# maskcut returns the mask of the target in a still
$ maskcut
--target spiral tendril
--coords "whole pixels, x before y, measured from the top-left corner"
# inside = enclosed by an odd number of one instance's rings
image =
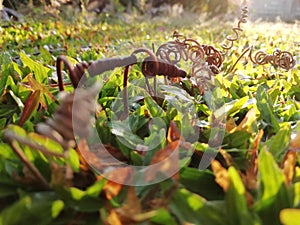
[[[238,21],[237,26],[232,28],[233,34],[233,35],[225,37],[228,43],[227,44],[225,43],[220,46],[227,51],[231,49],[233,47],[234,43],[234,42],[238,40],[240,35],[239,36],[239,32],[241,32],[244,30],[241,28],[241,24],[243,23],[247,23],[248,13],[248,8],[249,7],[245,6],[241,9],[241,15]]]
[[[275,49],[273,53],[271,54],[267,54],[267,53],[263,51],[259,51],[252,56],[252,48],[250,48],[250,51],[249,56],[251,61],[256,64],[263,65],[268,64],[268,63],[274,66],[276,66],[286,70],[290,70],[291,69],[295,66],[296,62],[296,61],[291,53],[287,51],[283,51],[279,49]]]

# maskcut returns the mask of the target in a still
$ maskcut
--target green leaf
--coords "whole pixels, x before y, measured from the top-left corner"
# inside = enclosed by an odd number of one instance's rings
[[[223,199],[224,195],[224,193],[220,186],[216,184],[214,175],[211,171],[207,170],[200,170],[196,168],[185,167],[187,168],[183,168],[180,172],[180,183],[183,184],[185,188],[209,200],[212,200]]]
[[[106,180],[104,179],[100,179],[102,180],[97,181],[92,185],[87,188],[86,193],[88,196],[97,198],[101,192],[106,183]]]
[[[207,105],[211,112],[215,112],[214,111],[219,109],[223,107],[225,103],[224,98],[224,92],[221,88],[217,87],[213,89],[213,90],[205,92],[203,97],[204,97],[205,100]],[[220,113],[216,115],[218,116],[216,117],[222,117],[225,115],[220,115],[224,113],[224,110],[220,110]]]
[[[61,212],[64,208],[64,202],[61,200],[57,200],[53,202],[52,205],[51,212],[52,218],[56,218]]]
[[[42,46],[39,48],[40,54],[44,61],[49,62],[51,62],[53,59],[51,53],[43,47]],[[69,56],[68,58],[70,58]]]
[[[133,164],[133,165],[138,166],[142,166],[143,164],[143,160],[142,156],[135,151],[131,151],[130,154],[130,158]]]
[[[168,96],[173,95],[171,96],[176,96],[180,101],[184,102],[188,102],[193,103],[194,101],[193,97],[192,97],[183,89],[175,86],[167,85],[162,85],[158,86],[164,91],[164,93],[168,95]]]
[[[269,199],[277,195],[279,191],[282,186],[284,186],[284,179],[285,181],[284,175],[280,168],[278,166],[270,152],[269,152],[264,148],[263,148],[260,153],[258,158],[259,172],[259,179],[261,186],[261,191],[262,195],[260,199],[265,200]]]
[[[160,209],[156,211],[155,216],[154,215],[151,219],[151,221],[157,224],[166,225],[166,224],[171,225],[177,225],[176,221],[175,220],[166,209]]]
[[[22,138],[26,138],[27,136],[27,134],[25,130],[21,127],[16,125],[10,124],[6,129],[4,135],[5,136],[6,136],[5,133],[9,134],[9,136],[14,136],[14,135],[22,137]]]
[[[275,114],[274,115],[274,110],[273,103],[266,91],[265,87],[261,85],[261,86],[258,87],[256,95],[257,105],[258,110],[260,111],[261,117],[262,119],[274,128],[275,132],[277,132],[280,128],[278,120],[279,122],[279,120]]]
[[[8,118],[12,116],[13,114],[13,113],[17,112],[18,108],[16,105],[0,104],[0,118]]]
[[[293,206],[292,195],[294,193],[288,191],[287,187],[285,185],[285,179],[284,175],[282,171],[278,166],[271,153],[264,148],[260,152],[258,159],[259,181],[260,188],[259,191],[259,200],[255,203],[254,208],[260,216],[264,224],[273,224],[280,225],[279,214],[281,209],[291,207]]]
[[[78,172],[80,171],[80,162],[78,153],[73,149],[69,149],[68,152],[67,161],[72,169],[73,171]]]
[[[19,184],[17,183],[9,177],[3,173],[0,172],[0,178],[1,176],[0,183],[0,199],[5,197],[10,196],[17,195],[19,186],[18,186]]]
[[[239,224],[244,225],[256,224],[255,220],[254,219],[251,215],[248,209],[248,208],[245,195],[245,188],[240,176],[238,172],[234,167],[230,167],[228,170],[229,180],[230,178],[230,183],[229,188],[226,194],[225,200],[226,206],[226,217],[231,225]]]
[[[243,149],[247,148],[249,140],[252,134],[246,131],[237,131],[237,132],[226,134],[223,141],[224,148],[228,149],[237,148]]]
[[[11,74],[13,74],[13,66],[11,62],[11,56],[7,53],[5,53],[1,55],[1,71],[0,88],[0,96],[2,96],[8,84],[8,82],[7,81]]]
[[[152,97],[148,96],[144,98],[145,105],[150,114],[152,118],[158,117],[163,118],[165,117],[165,113],[161,107],[154,101]]]
[[[221,113],[225,113],[225,114],[230,117],[234,116],[237,113],[242,109],[246,107],[250,104],[253,104],[253,100],[252,98],[249,102],[249,97],[247,96],[244,97],[237,100],[232,100],[231,102],[227,103],[226,103],[220,108],[216,110],[215,114],[217,115],[221,115]]]
[[[119,143],[119,144],[131,149],[135,149],[137,144],[143,145],[144,143],[144,141],[137,135],[132,130],[129,123],[128,119],[124,120],[126,121],[121,121],[115,120],[111,122],[111,133],[117,136],[117,140]],[[127,152],[128,153],[124,152],[123,153],[128,156],[130,154]]]
[[[31,74],[30,74],[26,76],[26,79],[28,79],[29,84],[31,88],[32,89],[36,91],[41,91],[41,94],[39,99],[39,103],[46,109],[48,109],[49,104],[55,101],[55,98],[49,90],[49,87],[44,84],[43,84],[39,82],[31,76],[33,75]]]
[[[57,193],[64,202],[66,206],[70,207],[73,209],[84,212],[98,212],[100,208],[104,207],[104,200],[100,198],[100,196],[94,194],[99,191],[99,193],[100,193],[102,189],[102,185],[103,184],[99,183],[96,185],[98,186],[86,191],[84,191],[74,187],[66,188],[61,187],[57,187],[56,190]]]
[[[300,207],[300,182],[298,182],[294,184],[294,206],[296,207]]]
[[[295,225],[299,223],[300,219],[300,209],[284,209],[280,211],[280,220],[283,225]]]
[[[2,157],[7,160],[16,160],[17,158],[17,157],[9,145],[4,143],[0,143],[0,157]]]
[[[169,206],[172,213],[177,217],[181,224],[187,223],[191,223],[199,225],[224,225],[224,219],[225,215],[220,211],[206,203],[206,200],[198,195],[191,192],[185,189],[179,189],[174,194]]]
[[[162,149],[165,146],[166,142],[166,129],[162,128],[156,132],[151,132],[151,134],[147,137],[145,139],[145,146],[149,147],[148,148],[148,149],[145,153],[144,161],[144,165],[148,165],[153,157],[157,151]],[[158,119],[160,118],[155,118]]]
[[[28,134],[28,138],[34,142],[42,146],[43,146],[50,152],[62,154],[64,153],[64,150],[62,146],[57,142],[45,136],[37,134],[32,132]]]
[[[3,210],[0,215],[0,225],[16,225],[20,224],[27,225],[31,225],[33,221],[37,224],[42,225],[49,225],[53,219],[52,215],[53,202],[57,201],[59,197],[52,192],[37,192],[31,195],[26,195],[9,207]],[[60,212],[58,210],[54,216],[58,216]]]
[[[13,99],[20,109],[23,110],[24,106],[23,102],[22,102],[21,98],[20,98],[11,90],[8,91],[9,94]]]
[[[271,152],[273,156],[278,163],[280,163],[289,147],[291,134],[291,127],[289,123],[284,123],[281,127],[279,131],[266,142],[266,146],[268,147],[270,154]]]
[[[50,70],[50,69],[37,62],[34,61],[25,54],[26,53],[20,52],[20,58],[22,62],[24,65],[29,67],[32,72],[33,70],[35,78],[39,83],[43,83],[47,84],[48,82],[48,77]]]

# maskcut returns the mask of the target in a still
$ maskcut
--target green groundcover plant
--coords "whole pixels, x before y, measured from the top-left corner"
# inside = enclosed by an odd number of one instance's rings
[[[166,21],[153,22],[137,19],[127,22],[106,15],[96,22],[80,20],[70,23],[59,20],[35,21],[31,19],[22,23],[4,23],[0,30],[0,64],[0,225],[27,224],[135,224],[194,224],[198,225],[237,224],[277,224],[294,225],[300,222],[300,102],[300,97],[298,24],[268,23],[254,23],[244,24],[244,31],[240,32],[245,18],[242,14],[237,27],[233,29],[233,36],[226,37],[230,31],[231,24],[225,22],[223,28],[215,21],[201,25],[189,24],[183,26]],[[68,61],[73,65],[86,61],[130,55],[136,48],[145,47],[153,50],[162,44],[173,40],[172,34],[175,29],[201,43],[222,49],[222,41],[227,40],[222,56],[224,60],[210,80],[212,85],[205,89],[197,88],[197,82],[189,77],[191,64],[181,60],[177,66],[187,71],[187,77],[182,79],[159,76],[149,79],[151,87],[157,86],[163,95],[153,96],[152,92],[141,87],[147,86],[141,63],[134,64],[128,72],[127,86],[124,85],[124,67],[118,67],[91,79],[87,86],[99,83],[101,87],[96,96],[96,110],[84,100],[72,116],[89,123],[90,118],[85,118],[80,108],[92,108],[94,133],[101,141],[101,145],[94,145],[92,138],[80,138],[75,145],[64,145],[60,142],[35,130],[40,123],[46,125],[52,135],[56,130],[49,125],[49,119],[57,120],[58,115],[68,112],[67,100],[59,90],[55,62],[58,55],[65,55]],[[156,172],[141,172],[136,176],[132,175],[132,166],[145,168],[165,160]],[[65,85],[64,96],[69,96],[77,90],[70,83],[66,70],[63,74],[63,81]],[[124,88],[126,87],[128,111],[125,117],[122,113],[124,108]],[[108,153],[117,159],[118,163],[104,160]],[[201,169],[201,160],[207,156],[209,164]],[[65,126],[63,133],[75,128]],[[268,56],[268,61],[260,61],[262,56]],[[127,182],[132,178],[142,182]],[[277,59],[277,55],[291,58]],[[216,136],[219,141],[218,145],[214,141]],[[166,175],[170,168],[174,172]]]

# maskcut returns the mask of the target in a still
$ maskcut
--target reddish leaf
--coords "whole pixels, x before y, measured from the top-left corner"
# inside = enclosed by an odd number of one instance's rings
[[[33,90],[37,90],[41,91],[41,95],[42,95],[40,98],[40,102],[43,108],[47,109],[47,105],[46,101],[43,96],[43,95],[47,96],[53,101],[55,101],[55,98],[48,89],[48,88],[37,81],[32,77],[32,74],[28,74],[26,78],[28,79],[30,86]]]
[[[30,118],[33,113],[37,108],[39,104],[39,101],[41,93],[40,90],[34,90],[36,91],[32,91],[25,104],[25,106],[21,115],[20,119],[18,123],[18,125],[22,126],[26,121],[26,120]]]

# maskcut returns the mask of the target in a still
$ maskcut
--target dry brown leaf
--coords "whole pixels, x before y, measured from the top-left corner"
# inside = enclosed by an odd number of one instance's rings
[[[78,151],[80,156],[81,164],[82,169],[86,169],[91,168],[97,171],[97,172],[101,172],[106,168],[110,166],[118,167],[123,165],[123,162],[127,162],[127,158],[122,154],[120,150],[112,146],[108,145],[97,144],[92,146],[90,151],[88,144],[87,146],[87,144],[85,139],[81,139],[78,145],[77,151]]]
[[[78,144],[76,149],[78,153],[80,160],[80,169],[84,171],[86,171],[90,170],[90,166],[88,162],[89,160],[90,162],[89,157],[91,160],[94,156],[94,154],[90,152],[89,147],[86,141],[86,139],[81,139]]]
[[[180,77],[170,77],[169,79],[174,83],[181,83],[179,82],[183,79]]]
[[[250,207],[254,205],[255,201],[253,197],[250,193],[251,192],[247,191],[245,193],[247,205]]]
[[[155,198],[150,200],[146,203],[149,205],[151,209],[158,209],[164,207],[166,207],[166,200],[163,198]]]
[[[251,157],[250,162],[247,166],[246,171],[246,176],[244,182],[245,186],[249,189],[252,190],[257,188],[257,180],[258,162],[258,150],[259,144],[263,136],[263,130],[261,129],[257,135],[254,140],[253,146],[251,150],[250,157]]]
[[[297,155],[295,151],[289,150],[285,155],[285,156],[281,164],[281,167],[285,176],[285,182],[287,185],[291,183],[294,176],[295,172],[296,161]]]
[[[110,200],[114,197],[118,195],[121,190],[123,186],[124,185],[108,180],[103,189],[107,199]]]
[[[142,210],[140,209],[142,208],[140,202],[140,201],[136,194],[135,189],[133,186],[129,186],[126,200],[122,207],[116,209],[116,211],[120,219],[123,223],[123,224],[126,223],[135,221],[136,219],[135,220],[136,215],[140,214]]]
[[[168,158],[174,151],[178,149],[180,145],[180,141],[178,140],[170,143],[162,149],[156,152],[156,153],[152,159],[150,164],[154,164],[164,160]]]
[[[227,120],[226,125],[226,131],[229,132],[230,132],[237,127],[237,126],[234,119],[231,117],[231,118]]]
[[[227,169],[224,168],[219,161],[215,160],[212,160],[211,165],[213,171],[215,176],[215,179],[216,183],[220,185],[225,192],[228,190],[230,183],[229,177]]]
[[[100,171],[104,168],[103,167],[101,163],[99,158],[94,152],[90,151],[89,147],[85,139],[83,139],[78,143],[77,150],[78,154],[79,152],[80,160],[80,168],[85,171],[90,170],[90,168]]]
[[[156,176],[158,172],[162,173],[168,176],[169,175],[175,175],[174,179],[178,179],[178,177],[176,173],[179,171],[179,154],[180,140],[176,140],[176,141],[170,143],[162,149],[156,152],[150,163],[150,165],[152,165],[157,164],[156,168],[152,169],[149,167],[147,167],[151,169],[146,170],[145,175],[145,180],[149,182],[153,180]]]
[[[262,138],[264,133],[263,129],[261,129],[255,138],[253,145],[252,152],[253,154],[253,152],[257,152],[258,150],[259,144]]]
[[[72,178],[71,179],[67,179],[66,176],[66,170],[65,166],[60,165],[54,162],[51,162],[51,186],[71,186],[73,185]]]
[[[110,200],[114,197],[117,196],[123,187],[123,184],[128,183],[129,183],[132,178],[131,169],[131,167],[127,166],[129,167],[122,167],[116,168],[104,176],[108,179],[108,180],[103,189],[106,196],[108,200]]]
[[[118,216],[118,215],[115,210],[111,210],[109,216],[108,216],[106,221],[105,222],[106,225],[122,225],[122,224]]]
[[[236,132],[237,131],[246,131],[250,133],[253,133],[252,126],[253,122],[257,120],[255,108],[251,108],[248,112],[245,117],[238,126],[230,131],[232,133]]]
[[[223,149],[219,149],[219,151],[225,160],[227,165],[227,166],[231,166],[233,163],[233,159],[231,155],[226,151]]]
[[[167,139],[169,143],[173,142],[177,140],[180,140],[181,139],[181,135],[180,131],[173,120],[172,122],[171,120],[170,125],[168,131]]]
[[[299,152],[300,146],[300,130],[299,133],[298,131],[296,135],[290,142],[290,147],[289,145],[290,150],[298,150]]]

